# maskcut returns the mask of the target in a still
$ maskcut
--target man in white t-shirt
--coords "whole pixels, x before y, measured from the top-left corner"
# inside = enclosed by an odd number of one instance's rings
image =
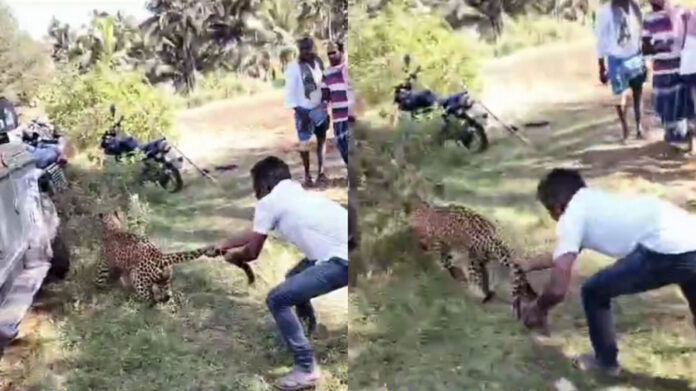
[[[286,69],[285,80],[285,99],[287,107],[294,110],[294,117],[299,143],[300,154],[304,168],[306,186],[312,186],[313,182],[310,172],[309,145],[313,134],[317,139],[317,157],[318,171],[317,182],[321,183],[327,180],[323,171],[323,164],[325,149],[326,134],[330,123],[326,104],[322,103],[322,85],[324,78],[324,67],[322,61],[316,53],[313,40],[306,37],[298,41],[299,56],[298,61],[290,63]]]
[[[568,288],[574,263],[584,248],[621,259],[590,277],[582,286],[582,300],[594,353],[578,356],[574,362],[583,369],[598,369],[613,376],[619,373],[618,353],[611,311],[611,300],[618,296],[643,292],[678,283],[693,313],[696,317],[696,216],[670,203],[654,197],[615,194],[596,189],[587,188],[583,179],[576,170],[554,169],[538,184],[537,197],[557,223],[558,242],[553,255],[551,277],[541,296],[534,303],[522,305],[522,319],[528,328],[546,327],[548,311],[563,300]]]
[[[339,204],[322,196],[306,191],[300,184],[292,180],[288,165],[277,157],[271,156],[257,162],[251,170],[254,191],[258,202],[255,208],[252,230],[222,243],[218,248],[226,252],[226,261],[235,264],[257,260],[269,232],[275,231],[303,252],[305,258],[287,274],[286,279],[268,294],[267,304],[283,337],[294,357],[294,370],[288,375],[280,379],[275,386],[282,390],[298,390],[316,385],[319,375],[312,349],[297,315],[308,319],[310,331],[313,327],[314,315],[310,300],[348,285],[348,214],[346,209]],[[298,315],[292,311],[292,307],[297,307]]]

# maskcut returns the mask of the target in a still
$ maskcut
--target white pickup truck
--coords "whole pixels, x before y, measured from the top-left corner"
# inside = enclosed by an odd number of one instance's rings
[[[20,141],[10,141],[2,135],[11,129],[0,113],[0,357],[5,347],[17,336],[19,325],[31,307],[34,297],[46,280],[48,275],[57,275],[58,279],[64,278],[67,272],[68,252],[58,233],[59,219],[53,202],[44,186],[39,186],[40,178],[45,182],[51,171],[36,168],[34,157],[27,149],[26,145]],[[15,116],[14,127],[18,123]]]

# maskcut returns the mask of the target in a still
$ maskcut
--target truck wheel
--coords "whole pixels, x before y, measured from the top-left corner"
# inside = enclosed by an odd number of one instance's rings
[[[60,234],[58,234],[52,242],[53,257],[50,261],[51,263],[46,280],[47,283],[60,281],[65,279],[70,267],[70,254],[69,250]]]

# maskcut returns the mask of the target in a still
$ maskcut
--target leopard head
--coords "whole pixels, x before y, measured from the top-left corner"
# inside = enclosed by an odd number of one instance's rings
[[[97,214],[101,222],[104,229],[108,231],[120,230],[124,229],[124,221],[121,213],[117,210],[106,212],[101,212]]]

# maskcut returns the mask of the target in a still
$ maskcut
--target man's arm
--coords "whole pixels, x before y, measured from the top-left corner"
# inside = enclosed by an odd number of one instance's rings
[[[299,83],[298,82],[297,72],[299,71],[297,64],[290,64],[287,68],[285,74],[285,97],[286,107],[290,109],[297,109],[300,105],[300,101],[298,97],[297,91]]]
[[[553,258],[552,255],[546,254],[539,256],[525,262],[521,262],[520,264],[526,272],[550,269],[554,266]]]
[[[248,237],[246,242],[240,250],[228,252],[225,256],[225,258],[228,262],[237,264],[251,262],[256,260],[262,251],[267,236],[256,232],[251,232]]]
[[[531,304],[522,304],[521,311],[521,317],[523,322],[527,328],[541,330],[544,334],[548,334],[548,312],[554,306],[563,301],[568,289],[572,273],[572,267],[577,257],[577,253],[566,253],[555,260],[552,270],[551,277],[539,298]]]
[[[536,300],[536,305],[541,313],[547,313],[553,307],[563,301],[567,292],[571,279],[573,266],[577,258],[577,253],[567,253],[555,259],[550,278],[540,297]]]
[[[241,247],[246,245],[249,241],[253,232],[249,231],[242,234],[236,235],[224,241],[216,247],[223,252],[228,250]]]

